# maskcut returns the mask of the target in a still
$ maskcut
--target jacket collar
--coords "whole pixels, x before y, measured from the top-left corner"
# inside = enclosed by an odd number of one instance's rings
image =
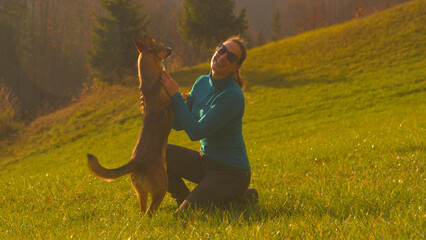
[[[213,79],[212,76],[212,72],[210,72],[209,77],[209,82],[211,87],[215,89],[219,89],[224,87],[226,86],[233,81],[234,81],[233,76],[233,74],[231,74],[227,77],[223,79],[217,80]]]

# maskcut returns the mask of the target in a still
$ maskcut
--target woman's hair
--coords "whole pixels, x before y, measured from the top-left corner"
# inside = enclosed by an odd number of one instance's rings
[[[243,65],[242,64],[245,60],[247,55],[247,51],[246,44],[245,40],[243,39],[239,36],[232,36],[225,41],[226,42],[231,42],[231,41],[239,45],[239,46],[241,50],[241,56],[238,62],[239,65]],[[234,81],[239,85],[242,90],[244,90],[245,86],[245,84],[244,79],[241,78],[240,73],[240,69],[238,69],[236,73],[234,75]]]

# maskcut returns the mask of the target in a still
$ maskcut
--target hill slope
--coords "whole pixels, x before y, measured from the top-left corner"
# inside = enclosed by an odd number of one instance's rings
[[[1,150],[0,171],[1,207],[0,232],[8,237],[30,238],[36,236],[43,238],[60,238],[73,235],[79,238],[125,238],[136,236],[170,238],[177,235],[181,238],[232,237],[253,238],[285,238],[297,235],[303,238],[331,237],[335,238],[378,237],[421,238],[424,213],[424,190],[426,106],[426,1],[417,0],[375,15],[329,28],[321,29],[250,50],[243,71],[248,84],[246,93],[247,101],[244,123],[244,134],[252,170],[252,185],[260,191],[260,204],[245,211],[235,209],[228,212],[214,211],[206,218],[204,212],[197,212],[183,224],[169,217],[174,207],[173,201],[167,196],[154,222],[136,215],[137,201],[127,177],[108,184],[97,180],[87,171],[85,153],[90,152],[96,155],[105,166],[112,167],[119,166],[128,161],[142,124],[138,107],[137,89],[115,86],[93,93],[67,108],[35,121],[19,141]],[[192,83],[199,75],[208,73],[208,63],[173,73],[174,78],[188,91]],[[183,132],[172,132],[169,142],[197,149],[198,143],[190,142]]]

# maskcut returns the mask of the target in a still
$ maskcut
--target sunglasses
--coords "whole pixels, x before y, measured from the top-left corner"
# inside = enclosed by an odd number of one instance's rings
[[[221,44],[220,44],[217,49],[217,53],[221,55],[227,54],[226,57],[229,62],[232,63],[236,62],[239,58],[237,55],[231,52],[227,49],[225,45]]]

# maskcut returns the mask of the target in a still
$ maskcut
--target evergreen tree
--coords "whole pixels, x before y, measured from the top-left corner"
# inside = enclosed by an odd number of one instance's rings
[[[135,62],[137,58],[138,54],[134,47],[133,40],[134,37],[142,37],[143,33],[146,33],[146,29],[148,24],[147,14],[141,16],[141,10],[144,3],[136,3],[135,0],[101,0],[101,5],[107,12],[109,16],[105,16],[95,15],[97,25],[94,29],[92,35],[92,48],[89,52],[88,59],[89,68],[92,76],[96,79],[107,82],[119,81],[124,76],[128,74],[133,74],[137,71]]]
[[[245,9],[240,12],[238,16],[234,13],[235,4],[235,0],[201,0],[183,0],[183,13],[178,20],[179,34],[190,43],[203,49],[212,49],[219,43],[225,40],[232,35],[243,34],[248,27]]]
[[[282,29],[280,12],[278,8],[276,8],[272,16],[271,29],[271,41],[276,41],[280,39],[282,35]]]
[[[264,45],[266,42],[265,35],[264,37],[263,31],[264,30],[260,29],[257,36],[256,42],[256,46]]]

